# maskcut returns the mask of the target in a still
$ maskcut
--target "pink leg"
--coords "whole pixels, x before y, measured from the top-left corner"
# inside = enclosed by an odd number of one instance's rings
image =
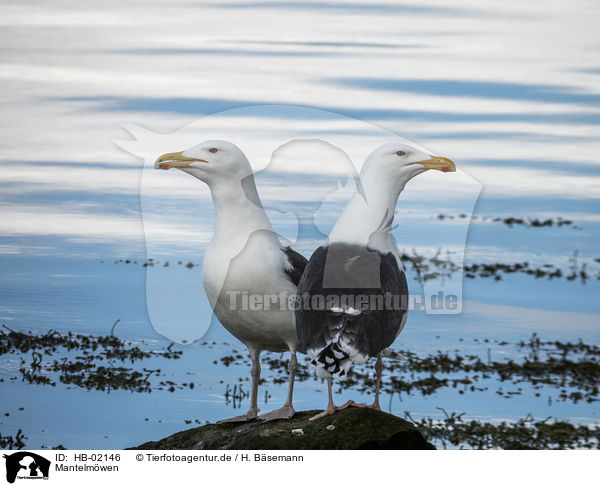
[[[383,370],[382,353],[379,353],[377,359],[375,366],[376,374],[377,377],[375,393],[375,398],[374,403],[370,405],[353,403],[352,406],[359,407],[372,408],[376,410],[381,410],[379,402],[379,398],[381,383],[382,372]]]
[[[258,417],[261,421],[268,421],[284,419],[290,419],[295,413],[292,403],[295,374],[297,369],[297,359],[295,350],[291,350],[291,357],[288,365],[289,379],[289,383],[287,399],[283,407],[264,414]]]
[[[322,412],[314,416],[309,419],[311,421],[330,415],[332,415],[338,411],[342,410],[354,404],[354,403],[351,399],[343,405],[338,407],[336,407],[333,401],[332,392],[332,378],[328,378],[328,394],[329,400],[328,407]]]
[[[258,385],[260,380],[260,375],[261,369],[259,360],[260,350],[250,349],[249,350],[252,362],[251,374],[252,380],[252,385],[250,401],[250,408],[246,414],[218,421],[217,423],[246,422],[257,418],[259,410],[257,404]]]

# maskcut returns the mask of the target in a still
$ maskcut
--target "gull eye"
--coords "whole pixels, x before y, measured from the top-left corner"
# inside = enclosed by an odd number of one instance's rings
[[[407,153],[403,151],[399,150],[401,151],[397,151],[396,154],[397,155],[401,157],[403,157],[407,155]]]
[[[209,152],[214,153],[218,152],[218,149],[214,147],[213,147],[209,149]]]

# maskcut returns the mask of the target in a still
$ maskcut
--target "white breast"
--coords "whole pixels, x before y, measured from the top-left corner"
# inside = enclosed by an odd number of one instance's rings
[[[225,328],[244,343],[263,349],[282,352],[290,347],[296,348],[297,340],[292,311],[288,304],[288,299],[296,294],[296,288],[284,272],[287,258],[283,252],[276,236],[271,231],[261,230],[253,233],[240,251],[236,253],[236,245],[219,245],[218,240],[213,240],[206,251],[203,268],[203,280],[206,291],[216,316]]]

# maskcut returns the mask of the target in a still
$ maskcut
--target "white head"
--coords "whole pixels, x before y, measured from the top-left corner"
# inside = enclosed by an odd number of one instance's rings
[[[433,156],[414,146],[406,143],[388,143],[374,150],[366,160],[360,174],[360,188],[344,210],[330,234],[329,243],[340,242],[360,244],[385,252],[390,251],[390,241],[389,236],[398,199],[406,183],[415,176],[431,169],[447,172],[452,172],[457,169],[452,161],[443,157]]]
[[[456,168],[454,162],[447,158],[432,155],[422,151],[411,145],[404,143],[389,143],[379,147],[372,152],[366,160],[361,173],[361,179],[365,176],[373,176],[382,181],[389,181],[393,183],[403,184],[417,175],[422,173],[430,169],[439,170],[443,172],[455,172]]]
[[[181,152],[168,153],[158,157],[153,168],[166,170],[173,168],[178,168],[205,182],[210,186],[222,181],[240,181],[253,173],[245,154],[235,145],[229,142],[220,140],[208,140]]]

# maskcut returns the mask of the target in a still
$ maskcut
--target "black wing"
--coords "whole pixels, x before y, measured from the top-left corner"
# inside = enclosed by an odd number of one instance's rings
[[[393,343],[401,329],[406,317],[408,298],[408,286],[404,273],[399,267],[395,256],[391,253],[384,254],[368,250],[363,247],[338,243],[330,246],[318,248],[312,256],[308,264],[298,287],[298,296],[307,296],[295,312],[296,330],[303,351],[313,350],[316,354],[325,349],[336,339],[341,339],[341,335],[345,334],[344,340],[357,355],[374,356]],[[343,314],[324,308],[314,308],[303,305],[317,295],[323,295],[326,302],[329,296],[352,296],[363,295],[368,296],[370,302],[379,298],[375,307],[362,308],[359,315]],[[343,287],[324,286],[325,268],[328,264],[328,281],[346,282]],[[386,293],[390,296],[392,307],[386,299]],[[368,282],[363,287],[357,286],[362,282]]]
[[[280,249],[287,256],[288,260],[292,267],[291,269],[286,268],[285,272],[293,283],[297,286],[298,285],[307,265],[308,261],[306,258],[288,246]]]

